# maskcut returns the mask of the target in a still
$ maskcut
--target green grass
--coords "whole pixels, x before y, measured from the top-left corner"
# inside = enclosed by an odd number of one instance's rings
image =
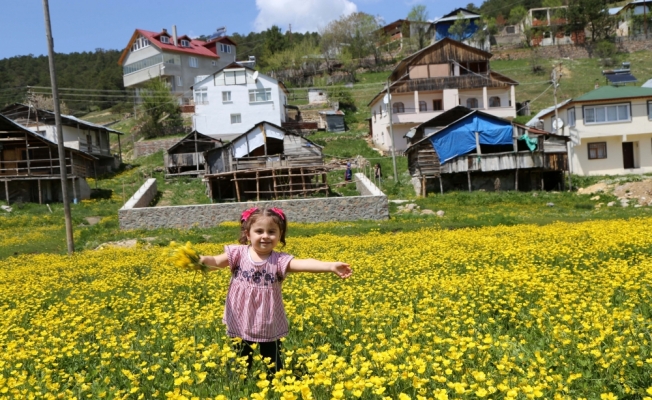
[[[527,100],[533,101],[530,106],[533,114],[554,104],[552,87],[542,95],[540,94],[549,87],[550,73],[555,65],[562,63],[563,73],[557,95],[557,101],[560,102],[568,98],[577,97],[594,89],[596,81],[603,87],[606,83],[601,71],[605,69],[618,68],[619,64],[614,67],[603,67],[598,58],[571,60],[567,59],[541,59],[540,64],[544,70],[540,75],[532,73],[530,57],[518,60],[499,60],[491,61],[491,69],[503,74],[521,83],[516,89],[516,99],[518,103]],[[619,54],[618,61],[630,61],[632,74],[638,78],[638,86],[652,77],[652,52],[646,51],[640,51],[629,54]],[[523,52],[530,52],[530,49],[522,49]]]

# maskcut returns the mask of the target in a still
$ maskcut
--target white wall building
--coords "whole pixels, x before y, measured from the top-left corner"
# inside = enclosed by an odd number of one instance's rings
[[[555,125],[562,126],[559,133],[571,137],[573,145],[572,154],[571,172],[580,175],[613,175],[652,172],[652,88],[628,86],[604,86],[569,101],[560,104],[556,112],[561,122]],[[555,131],[553,124],[555,117],[554,106],[532,119],[528,124],[551,132]]]
[[[208,76],[193,86],[195,109],[193,120],[194,127],[198,132],[216,137],[244,133],[260,121],[267,121],[279,126],[286,121],[285,106],[287,102],[288,92],[282,82],[236,63],[232,63],[226,67]]]

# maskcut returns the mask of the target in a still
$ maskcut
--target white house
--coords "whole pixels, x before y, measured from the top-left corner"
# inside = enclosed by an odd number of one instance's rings
[[[573,145],[572,150],[571,172],[580,175],[611,175],[652,172],[652,88],[629,86],[603,86],[581,96],[559,104],[557,111],[559,121],[553,126],[555,115],[554,106],[532,119],[527,125],[553,132],[559,127],[559,133],[571,137]]]
[[[243,133],[260,121],[266,121],[279,126],[286,121],[285,106],[287,102],[288,91],[282,82],[237,63],[233,63],[202,79],[193,86],[195,109],[193,120],[195,130],[206,135],[221,136]]]
[[[208,41],[193,39],[186,35],[178,36],[174,25],[171,34],[165,28],[160,32],[153,32],[140,29],[136,29],[122,53],[118,62],[123,68],[123,79],[125,88],[135,88],[137,93],[144,84],[151,79],[159,77],[167,82],[173,94],[179,98],[182,104],[188,104],[192,93],[190,89],[195,82],[197,76],[204,76],[236,61],[236,44],[229,37],[213,35]]]
[[[372,141],[375,147],[386,151],[391,149],[392,139],[390,135],[391,129],[395,149],[399,151],[406,149],[413,128],[459,105],[475,110],[479,110],[497,117],[511,119],[516,116],[515,89],[517,82],[501,74],[490,70],[489,60],[492,54],[449,38],[445,38],[407,57],[400,62],[389,77],[391,96],[392,119],[390,128],[389,109],[390,99],[386,96],[387,88],[379,93],[370,101]]]

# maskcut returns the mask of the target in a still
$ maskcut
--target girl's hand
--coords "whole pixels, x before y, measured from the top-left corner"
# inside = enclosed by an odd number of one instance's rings
[[[333,262],[332,264],[331,271],[343,279],[349,278],[352,274],[352,269],[351,269],[349,264],[341,262]]]

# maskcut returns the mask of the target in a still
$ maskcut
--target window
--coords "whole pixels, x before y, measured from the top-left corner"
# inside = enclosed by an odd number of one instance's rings
[[[218,65],[217,64],[217,62],[215,61],[211,61],[211,65],[214,66]]]
[[[589,159],[607,159],[607,151],[606,142],[597,142],[595,143],[588,143],[588,153]]]
[[[419,101],[419,110],[420,112],[424,112],[427,111],[427,105],[426,101]]]
[[[440,99],[438,100],[433,100],[433,111],[440,111],[443,109],[442,104],[442,100]]]
[[[231,102],[231,92],[229,91],[225,91],[223,92],[222,93],[222,101],[225,102]]]
[[[376,112],[374,109],[373,114],[373,120],[376,121]]]
[[[598,106],[584,107],[584,120],[585,124],[596,124],[618,122],[627,121],[631,121],[630,110],[630,104],[621,104],[619,105]]]
[[[403,113],[405,112],[404,103],[400,102],[395,102],[392,107],[393,109],[393,113],[397,114],[399,113]]]
[[[500,97],[496,96],[493,96],[489,98],[489,107],[501,107],[501,101]]]
[[[648,119],[651,120],[652,120],[652,101],[648,101],[647,104]]]
[[[471,109],[475,109],[479,108],[479,104],[477,98],[470,98],[466,100],[466,107]]]
[[[576,125],[576,121],[575,108],[571,108],[567,110],[567,123],[569,127],[575,127]]]
[[[176,79],[177,87],[182,87],[182,80],[181,76],[176,76]]]
[[[207,92],[207,88],[205,87],[203,88],[199,88],[194,90],[194,98],[195,104],[208,104]]]
[[[140,36],[134,43],[131,50],[134,51],[138,50],[142,48],[148,47],[150,44],[149,40],[147,38]]]
[[[241,114],[231,114],[230,116],[231,120],[231,124],[237,124],[241,123]]]
[[[515,26],[508,26],[504,28],[506,29],[505,30],[506,34],[515,34]]]
[[[187,40],[183,40],[183,38],[180,42],[182,47],[190,47],[190,42]]]
[[[161,36],[160,39],[161,43],[163,43],[168,44],[169,42],[169,37],[167,36]]]
[[[224,44],[220,44],[220,52],[227,53],[231,53],[231,46],[229,45]]]
[[[190,67],[198,68],[198,61],[196,57],[190,57],[189,59],[189,63]]]
[[[224,71],[224,85],[246,84],[246,72],[244,68],[243,69]]]
[[[271,88],[265,88],[261,89],[257,89],[249,90],[249,101],[250,103],[259,102],[271,101],[272,100],[271,95]]]

